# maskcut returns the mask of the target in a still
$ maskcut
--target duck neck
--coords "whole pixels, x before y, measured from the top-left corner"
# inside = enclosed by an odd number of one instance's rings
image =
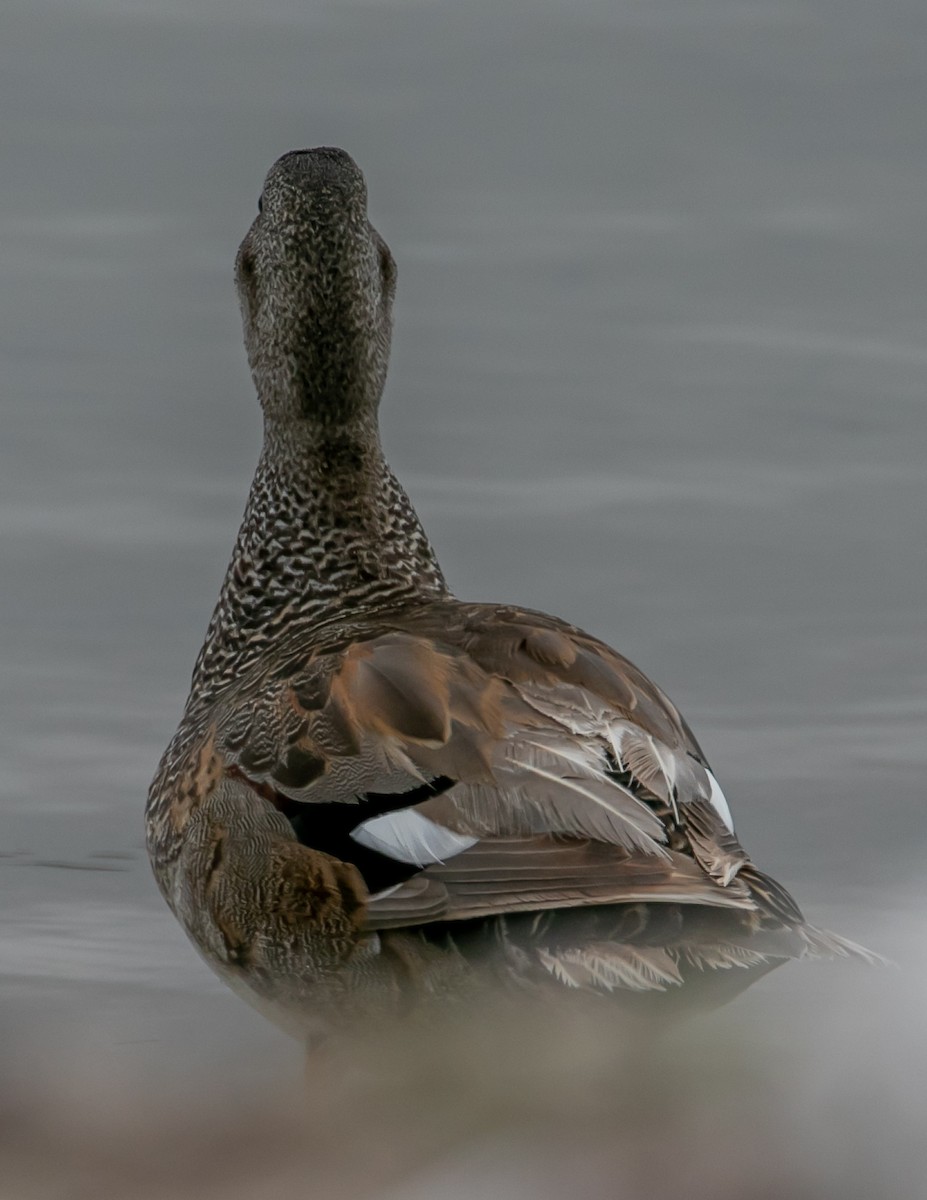
[[[280,425],[267,420],[263,448],[232,558],[193,675],[191,703],[208,702],[256,663],[283,636],[299,635],[346,613],[356,614],[447,596],[449,592],[435,555],[414,509],[383,456],[375,423],[328,429],[305,423]]]

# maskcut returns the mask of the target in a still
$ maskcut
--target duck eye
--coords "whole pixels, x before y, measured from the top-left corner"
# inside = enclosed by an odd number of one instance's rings
[[[258,205],[257,204],[259,214],[263,213],[263,196],[259,196]]]

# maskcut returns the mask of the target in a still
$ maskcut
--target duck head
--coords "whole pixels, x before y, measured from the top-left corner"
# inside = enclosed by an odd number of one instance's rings
[[[267,422],[292,426],[307,425],[332,431],[347,425],[375,426],[377,408],[385,381],[391,340],[391,315],[397,269],[388,247],[367,218],[367,184],[358,166],[344,150],[324,147],[286,153],[272,166],[265,180],[257,217],[243,240],[236,259],[236,278],[249,363]]]

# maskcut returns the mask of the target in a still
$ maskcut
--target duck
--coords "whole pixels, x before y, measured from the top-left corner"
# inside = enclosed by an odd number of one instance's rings
[[[312,1040],[357,1021],[471,1004],[488,991],[587,996],[652,1006],[673,995],[720,1004],[787,959],[872,956],[862,946],[809,924],[788,890],[755,865],[740,841],[722,788],[686,721],[664,692],[620,653],[567,621],[528,608],[460,600],[452,594],[421,522],[382,453],[378,417],[390,350],[397,265],[368,217],[366,178],[345,150],[323,147],[285,153],[267,173],[254,221],[237,251],[235,275],[249,365],[263,413],[263,445],[232,557],[198,658],[180,725],[159,764],[146,805],[146,843],[159,891],[204,959],[237,993],[286,1029]]]

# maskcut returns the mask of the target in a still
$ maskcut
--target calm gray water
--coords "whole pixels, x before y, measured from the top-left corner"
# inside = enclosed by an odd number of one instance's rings
[[[189,1054],[211,1078],[288,1066],[291,1047],[211,979],[155,894],[141,844],[146,785],[175,724],[245,499],[261,431],[241,342],[230,267],[270,162],[290,147],[344,145],[367,172],[373,219],[392,246],[400,271],[393,366],[383,409],[384,439],[462,597],[516,601],[558,613],[611,641],[657,679],[685,709],[732,801],[742,838],[760,863],[793,888],[812,915],[905,961],[923,891],[925,726],[924,587],[927,180],[927,16],[919,0],[468,0],[68,0],[11,0],[0,37],[2,140],[0,347],[4,383],[0,468],[3,575],[0,718],[0,961],[4,1048],[54,1044],[170,1075]],[[798,966],[759,986],[784,1003],[815,1005],[814,985]]]

